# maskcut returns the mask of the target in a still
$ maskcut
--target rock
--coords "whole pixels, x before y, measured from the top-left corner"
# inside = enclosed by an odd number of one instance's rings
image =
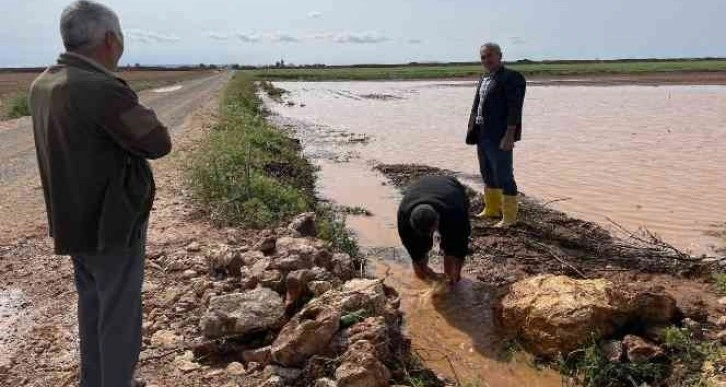
[[[173,331],[167,330],[158,330],[152,335],[151,340],[151,346],[156,347],[167,349],[171,349],[177,347],[182,340],[181,337],[177,336]]]
[[[269,364],[271,359],[271,349],[269,345],[265,347],[259,348],[251,350],[247,350],[242,353],[243,360],[247,363],[258,363],[264,365]]]
[[[264,382],[257,387],[285,387],[285,384],[283,378],[279,377],[281,376],[271,376]]]
[[[661,325],[650,326],[646,327],[643,333],[645,338],[651,341],[658,343],[662,343],[666,331],[669,326]]]
[[[342,253],[337,253],[332,256],[329,269],[334,275],[344,281],[354,278],[355,267],[353,259],[348,254]]]
[[[196,370],[201,368],[201,365],[193,361],[194,360],[194,356],[192,351],[185,351],[184,353],[175,357],[173,361],[174,365],[182,372],[188,372]]]
[[[316,214],[313,212],[309,212],[300,214],[294,218],[287,229],[295,233],[299,236],[308,237],[313,237],[317,235],[316,218]]]
[[[377,317],[371,317],[367,318],[361,322],[350,327],[347,332],[348,340],[351,344],[360,341],[367,341],[371,343],[375,349],[375,355],[380,360],[389,361],[391,356],[389,348],[390,343],[387,326],[384,317],[379,316]]]
[[[363,309],[374,315],[379,315],[384,313],[387,300],[382,282],[380,280],[368,279],[355,279],[344,283],[342,289],[345,296],[342,301],[341,308],[343,313],[349,313],[358,311]]]
[[[719,342],[723,345],[726,345],[726,330],[723,330],[719,332],[716,337]]]
[[[718,303],[723,306],[726,306],[726,297],[722,297],[718,299]]]
[[[705,301],[704,301],[702,297],[695,295],[691,295],[687,297],[678,301],[678,307],[683,317],[691,319],[702,323],[707,321],[709,316],[708,312],[709,308]]]
[[[270,268],[279,270],[285,272],[289,272],[297,270],[305,269],[309,269],[313,267],[312,257],[308,256],[289,255],[284,257],[274,260],[271,264]]]
[[[259,251],[265,255],[270,255],[276,250],[277,237],[271,236],[267,236],[262,238],[254,245],[254,249]]]
[[[290,368],[282,367],[274,365],[268,365],[263,372],[268,376],[278,376],[282,378],[286,382],[291,383],[297,380],[302,374],[302,370],[297,368]]]
[[[256,263],[256,262],[261,259],[266,257],[265,256],[262,252],[258,251],[248,251],[240,253],[240,256],[245,266],[249,266],[250,267]]]
[[[242,337],[249,334],[261,331],[278,329],[284,317],[284,307],[281,297],[273,291],[265,288],[257,288],[241,293],[235,293],[211,297],[208,308],[200,322],[201,329],[204,336],[208,338]]]
[[[306,280],[309,275],[307,270],[298,270],[288,274],[286,280],[286,291],[285,302],[287,310],[289,311],[297,305],[298,305],[303,297],[307,292],[307,284]]]
[[[636,320],[645,325],[659,324],[672,322],[678,315],[678,308],[675,299],[664,291],[663,287],[657,287],[645,290],[616,287],[615,290],[622,293],[618,295],[623,298],[624,304],[620,305],[616,305],[619,309],[628,314],[631,320]]]
[[[620,363],[623,359],[624,351],[623,342],[616,340],[611,340],[602,344],[601,348],[605,355],[608,360],[612,363]]]
[[[262,364],[254,362],[249,362],[247,365],[247,370],[250,372],[254,372],[262,370],[263,366]]]
[[[309,291],[314,297],[318,297],[323,294],[332,289],[332,283],[328,281],[310,281],[307,286]]]
[[[189,252],[199,252],[201,249],[201,247],[199,243],[195,241],[193,241],[186,246],[186,251]]]
[[[326,305],[313,304],[307,306],[284,326],[271,347],[272,360],[283,366],[298,366],[303,364],[308,357],[324,352],[339,327],[340,313],[336,308]]]
[[[281,294],[284,290],[284,277],[282,272],[278,270],[266,270],[261,273],[257,278],[257,279],[262,287],[269,288]]]
[[[629,322],[643,322],[649,324],[669,323],[677,314],[674,299],[667,294],[653,290],[641,292],[615,285],[606,279],[576,280],[564,276],[540,275],[514,283],[501,302],[501,321],[504,326],[514,331],[534,354],[545,357],[552,357],[559,353],[567,353],[584,346],[594,335],[598,337],[609,336]]]
[[[236,376],[240,376],[246,374],[246,370],[243,364],[242,364],[238,362],[233,362],[228,364],[225,370],[229,375]]]
[[[282,237],[277,240],[276,249],[277,254],[279,257],[283,257],[296,255],[308,261],[314,261],[320,253],[320,250],[324,248],[320,241],[304,238]]]
[[[240,285],[242,289],[246,290],[250,290],[256,288],[259,283],[258,277],[254,275],[250,269],[246,267],[242,267],[240,270]]]
[[[641,363],[648,362],[665,355],[665,352],[658,346],[634,335],[626,335],[623,340],[622,344],[629,361],[635,363]]]
[[[320,378],[315,381],[315,383],[314,387],[338,387],[337,383],[334,380],[326,378]]]
[[[185,279],[189,279],[194,278],[198,276],[198,273],[194,270],[188,269],[189,270],[185,270],[182,274],[182,277]]]
[[[221,273],[229,276],[240,277],[240,269],[244,266],[245,262],[239,249],[234,248],[228,245],[222,244],[213,249],[207,256],[207,260],[211,273]]]
[[[357,341],[351,345],[341,359],[341,365],[335,370],[335,376],[339,387],[385,387],[389,386],[390,372],[375,356],[375,348],[370,342],[364,341]]]
[[[308,284],[315,280],[320,281],[333,279],[332,274],[322,268],[314,267],[310,269],[294,270],[287,275],[285,288],[287,293],[286,298],[286,305],[291,306],[297,305],[301,300],[302,298],[311,294],[317,294],[310,291]],[[328,290],[332,288],[332,284],[328,282],[329,287]]]
[[[726,316],[722,316],[718,318],[716,322],[716,325],[721,328],[726,328]]]
[[[703,328],[701,324],[691,318],[687,317],[682,320],[682,325],[692,334],[694,338],[698,339],[702,339],[704,335]]]

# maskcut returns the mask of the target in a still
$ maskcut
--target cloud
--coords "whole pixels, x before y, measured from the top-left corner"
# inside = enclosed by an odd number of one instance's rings
[[[419,44],[423,43],[423,40],[415,38],[412,38],[407,40],[407,43],[412,44]]]
[[[332,40],[334,36],[332,33],[326,32],[322,32],[320,33],[316,33],[308,35],[306,38],[312,40]]]
[[[255,43],[259,42],[263,39],[262,38],[259,34],[253,33],[237,33],[236,36],[240,41],[247,43]]]
[[[515,36],[510,38],[510,42],[515,45],[519,44],[523,44],[527,42],[526,41],[524,38],[517,36]]]
[[[312,11],[307,14],[307,17],[312,18],[314,19],[319,18],[322,16],[322,12],[316,11]]]
[[[131,40],[140,42],[145,44],[152,43],[171,43],[176,42],[180,40],[180,38],[174,35],[167,35],[159,33],[152,31],[137,29],[132,29],[125,30],[125,35]]]
[[[208,32],[207,35],[210,38],[214,40],[225,41],[223,40],[227,40],[231,37],[227,34],[212,32]]]
[[[297,43],[301,41],[299,38],[293,35],[285,33],[279,32],[270,35],[270,39],[274,42],[283,43]]]
[[[345,44],[366,44],[383,43],[391,39],[378,33],[374,31],[367,31],[369,32],[351,33],[344,33],[336,35],[333,39],[335,42]]]

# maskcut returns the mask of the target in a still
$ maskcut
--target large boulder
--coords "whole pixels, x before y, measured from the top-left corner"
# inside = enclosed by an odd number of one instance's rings
[[[235,293],[211,297],[208,309],[201,319],[200,324],[203,335],[208,338],[243,337],[256,332],[278,329],[283,321],[285,311],[282,298],[272,290],[265,288],[258,288],[241,293]]]
[[[638,321],[650,324],[666,323],[674,319],[677,313],[674,299],[658,289],[641,292],[617,286],[605,279],[577,280],[565,276],[541,275],[520,281],[512,285],[510,291],[501,301],[501,322],[505,328],[514,331],[533,353],[550,358],[558,353],[567,353],[585,345],[594,337],[605,337],[612,334],[629,322]]]
[[[328,305],[315,304],[309,305],[289,321],[283,328],[271,347],[272,360],[276,363],[287,367],[300,366],[311,356],[322,353],[326,350],[333,336],[338,331],[341,315],[339,310],[332,306]]]
[[[391,376],[390,372],[387,367],[378,360],[375,354],[376,352],[374,345],[367,341],[361,340],[352,344],[341,359],[341,365],[335,370],[335,375],[338,387],[386,387],[390,385],[389,380]]]

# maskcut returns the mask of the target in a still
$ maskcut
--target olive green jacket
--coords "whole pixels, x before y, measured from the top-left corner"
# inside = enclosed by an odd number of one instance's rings
[[[56,253],[74,255],[121,251],[129,248],[140,236],[141,227],[148,218],[154,194],[154,183],[151,168],[146,160],[161,157],[170,151],[171,143],[167,129],[159,121],[153,111],[140,104],[137,96],[124,81],[92,60],[74,53],[65,53],[60,56],[57,65],[50,67],[35,80],[30,90],[30,104],[39,170],[45,198],[50,234],[54,239]]]

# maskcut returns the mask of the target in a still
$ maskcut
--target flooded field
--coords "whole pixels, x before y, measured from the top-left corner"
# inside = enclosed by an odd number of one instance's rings
[[[320,167],[319,194],[341,205],[365,207],[374,216],[349,216],[348,222],[372,256],[389,258],[371,261],[371,271],[401,292],[407,325],[415,349],[429,367],[464,385],[510,386],[560,386],[563,382],[554,370],[538,370],[527,358],[502,359],[502,351],[507,345],[498,339],[491,310],[495,292],[468,274],[460,285],[444,297],[433,297],[430,287],[414,279],[396,232],[396,210],[401,193],[372,167],[379,163],[414,163],[455,170],[463,181],[475,187],[481,186],[474,149],[463,144],[463,136],[474,86],[471,82],[323,82],[319,83],[275,83],[288,91],[284,104],[270,103],[278,122],[297,131],[307,155]],[[698,253],[709,253],[714,240],[706,234],[726,218],[726,181],[721,170],[726,161],[726,86],[607,87],[530,85],[525,106],[525,136],[515,152],[517,176],[522,191],[574,216],[609,226],[611,220],[633,230],[645,226],[676,246]]]
[[[726,182],[723,171],[726,161],[726,88],[721,86],[546,86],[530,85],[525,103],[524,140],[516,145],[515,166],[520,188],[525,194],[546,200],[559,200],[554,206],[574,216],[606,224],[610,218],[632,230],[644,226],[677,246],[697,253],[708,252],[713,241],[706,233],[726,218]],[[479,185],[475,150],[462,142],[474,87],[472,82],[345,82],[275,83],[291,93],[286,96],[295,106],[278,106],[274,109],[283,117],[310,125],[303,140],[318,145],[306,147],[314,152],[331,153],[318,155],[327,162],[323,169],[322,190],[347,204],[369,204],[372,197],[360,190],[371,190],[353,170],[360,171],[372,163],[418,163],[457,171],[472,185]],[[352,161],[347,165],[334,165],[341,161]],[[328,139],[321,144],[321,134]],[[385,205],[388,211],[396,205]]]

